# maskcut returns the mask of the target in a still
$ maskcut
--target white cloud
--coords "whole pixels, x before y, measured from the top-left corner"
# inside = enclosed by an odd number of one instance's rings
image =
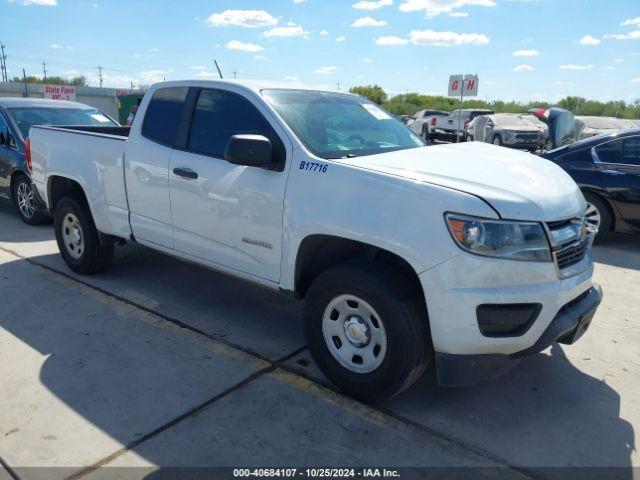
[[[516,50],[518,51],[514,51],[512,55],[518,57],[532,57],[539,56],[539,52],[536,50]]]
[[[393,5],[393,0],[362,0],[352,5],[353,8],[363,10],[376,10],[380,9],[384,7]]]
[[[325,75],[333,73],[339,69],[335,66],[322,66],[320,67],[313,72],[316,74],[321,74]]]
[[[387,25],[387,21],[381,20],[377,20],[371,17],[363,17],[354,21],[351,25],[351,27],[379,27]]]
[[[376,40],[376,44],[384,46],[388,46],[405,45],[409,42],[407,39],[396,36],[384,36],[380,37]]]
[[[607,39],[622,40],[633,40],[640,39],[640,29],[636,30],[633,30],[626,34],[609,34],[605,35],[606,40]]]
[[[319,35],[324,36],[329,35],[329,32],[325,29],[324,29],[319,32]]]
[[[474,45],[485,45],[490,43],[490,38],[483,34],[473,33],[460,33],[445,31],[424,30],[422,31],[412,31],[410,34],[411,43],[415,45],[424,45],[440,47],[447,47],[457,45],[463,45],[467,44]]]
[[[248,52],[258,52],[263,50],[263,47],[257,44],[247,43],[235,40],[230,40],[225,46],[227,49]]]
[[[235,26],[247,28],[258,28],[275,26],[279,21],[264,10],[226,10],[221,13],[215,13],[208,17],[205,22],[212,26]]]
[[[621,23],[621,26],[625,26],[640,25],[640,17],[634,17],[636,18],[631,18],[627,19]]]
[[[150,84],[155,83],[162,82],[166,76],[167,72],[163,70],[150,70],[146,71],[138,72],[138,75],[144,84],[145,83]]]
[[[305,2],[307,0],[293,0],[293,3],[296,4],[300,4]]]
[[[461,18],[469,16],[467,12],[450,12],[448,15],[451,17],[457,18]]]
[[[404,12],[425,11],[426,17],[431,17],[445,13],[449,13],[453,11],[466,6],[495,7],[496,5],[495,0],[405,0],[400,6],[400,10]]]
[[[294,24],[289,24],[286,26],[273,28],[264,32],[262,36],[269,37],[291,37],[302,36],[307,34],[310,32],[305,31],[302,26]]]
[[[195,65],[190,67],[192,70],[203,71],[207,70],[206,69],[206,67],[201,65]]]
[[[640,83],[640,78],[634,78],[636,79],[632,79],[631,82],[634,83]]]
[[[21,5],[28,6],[32,5],[45,6],[57,6],[58,4],[57,0],[22,0],[19,2]],[[13,2],[16,0],[9,0],[9,2]]]
[[[336,42],[344,42],[348,39],[344,36],[340,36],[335,39]]]
[[[160,50],[157,48],[151,48],[147,50],[149,51],[148,52],[152,53],[156,53]]]
[[[601,40],[598,39],[590,35],[586,35],[579,40],[579,44],[587,46],[592,46],[597,45],[601,43]]]
[[[532,71],[536,70],[530,65],[524,64],[516,66],[513,70],[515,72],[519,72]]]
[[[54,43],[52,43],[51,45],[50,43],[50,48],[57,49],[62,49],[66,48],[62,45]]]
[[[257,60],[267,60],[268,58],[266,56],[262,55],[254,55],[254,57],[253,58]]]
[[[620,58],[616,58],[618,59],[614,59],[614,63],[623,63],[624,61],[624,59]]]
[[[286,75],[285,80],[293,82],[299,82],[300,80],[300,78],[296,76],[287,76]]]
[[[554,85],[561,86],[572,85],[573,83],[574,82],[557,81],[553,81]]]
[[[566,64],[559,67],[560,70],[590,70],[594,68],[593,64],[586,65]]]
[[[372,59],[368,58],[364,58],[363,61],[365,63],[373,63],[374,61]]]

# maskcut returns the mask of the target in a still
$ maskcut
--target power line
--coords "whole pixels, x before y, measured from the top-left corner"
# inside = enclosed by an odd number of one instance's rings
[[[2,77],[2,81],[7,82],[8,80],[7,70],[6,65],[6,59],[7,57],[4,50],[6,46],[2,43],[0,43],[0,48],[1,52],[0,57],[0,66]]]

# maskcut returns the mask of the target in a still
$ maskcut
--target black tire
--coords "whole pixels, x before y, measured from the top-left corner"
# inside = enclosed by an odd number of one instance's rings
[[[611,231],[613,226],[613,218],[610,210],[605,200],[598,195],[590,192],[583,192],[585,198],[588,204],[592,205],[597,211],[600,216],[599,230],[598,237]],[[589,221],[589,217],[588,215],[587,221]]]
[[[494,135],[493,140],[492,138],[492,142],[495,146],[496,145],[502,146],[503,144],[502,139],[500,135]],[[497,144],[496,142],[497,139]]]
[[[33,190],[30,179],[25,174],[20,174],[12,181],[12,191],[13,203],[20,218],[26,223],[30,225],[43,225],[50,222],[51,218],[46,212],[39,210],[33,196]],[[25,200],[29,205],[24,204]],[[30,198],[25,199],[25,195]]]
[[[429,333],[427,313],[421,297],[407,279],[393,268],[375,262],[363,263],[348,262],[325,271],[316,278],[307,292],[305,310],[305,337],[312,356],[323,373],[341,390],[353,397],[367,401],[378,402],[395,396],[416,382],[424,372],[432,356],[433,349]],[[325,311],[331,302],[342,295],[353,295],[359,297],[375,309],[386,332],[386,353],[380,365],[373,371],[366,373],[356,373],[343,366],[332,354],[324,337],[322,324]]]
[[[114,245],[102,245],[99,240],[98,234],[89,209],[85,202],[79,202],[72,198],[66,197],[59,201],[55,209],[54,218],[54,224],[55,234],[61,255],[70,269],[78,273],[86,275],[106,271],[110,266],[114,252]],[[74,257],[71,252],[72,247],[65,244],[64,230],[69,234],[65,221],[72,218],[77,220],[80,231],[81,244],[82,248],[78,257]]]

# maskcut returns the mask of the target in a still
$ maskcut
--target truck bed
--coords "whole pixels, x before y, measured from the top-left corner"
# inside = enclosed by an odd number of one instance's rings
[[[126,238],[130,231],[128,220],[128,208],[124,174],[124,158],[130,127],[78,126],[33,126],[30,131],[29,137],[32,155],[32,181],[41,199],[50,207],[50,200],[52,179],[65,177],[69,171],[74,173],[74,180],[78,182],[86,193],[97,228],[100,232]]]

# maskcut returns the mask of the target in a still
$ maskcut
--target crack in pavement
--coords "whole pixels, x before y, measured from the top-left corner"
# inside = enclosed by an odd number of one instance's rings
[[[0,245],[0,250],[23,260],[32,265],[43,269],[101,293],[111,298],[155,316],[172,324],[207,338],[212,341],[218,342],[268,363],[268,366],[255,372],[229,388],[137,439],[97,462],[69,476],[64,480],[75,480],[96,470],[150,439],[208,407],[228,395],[242,388],[260,377],[279,369],[298,376],[341,395],[343,394],[332,385],[304,373],[283,363],[307,349],[305,345],[293,351],[274,361],[257,352],[229,341],[223,337],[205,332],[182,321],[80,279],[68,273],[38,262],[32,259]],[[381,413],[405,425],[418,430],[422,433],[444,442],[449,443],[496,463],[498,467],[506,468],[532,479],[544,479],[525,468],[511,465],[504,459],[482,448],[459,439],[422,424],[386,408],[361,402],[368,407]],[[0,464],[5,466],[11,475],[12,472],[0,457]],[[12,477],[16,480],[20,480],[14,471]]]

